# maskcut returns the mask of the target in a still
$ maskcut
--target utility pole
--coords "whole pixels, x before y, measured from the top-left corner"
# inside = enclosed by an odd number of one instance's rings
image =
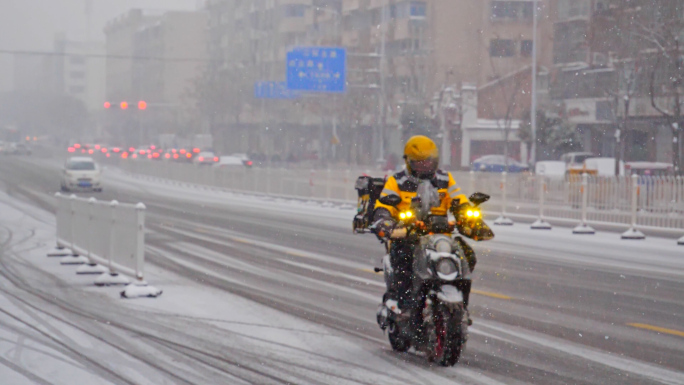
[[[451,167],[451,144],[450,133],[446,126],[446,113],[447,103],[451,103],[452,99],[451,95],[447,95],[447,91],[450,90],[449,85],[449,80],[452,70],[448,70],[446,74],[445,83],[440,94],[438,108],[438,112],[440,116],[440,130],[442,134],[441,162],[441,167],[446,168]]]
[[[537,119],[537,40],[538,12],[539,2],[534,0],[533,7],[533,22],[532,57],[532,79],[531,124],[531,137],[532,141],[529,160],[530,165],[534,165],[536,162],[536,141]]]
[[[387,16],[387,4],[384,4],[381,13],[381,39],[379,71],[380,79],[379,111],[378,120],[378,130],[379,150],[377,162],[380,164],[385,161],[385,150],[384,146],[385,136],[384,130],[386,109],[385,104],[385,71],[386,49]]]

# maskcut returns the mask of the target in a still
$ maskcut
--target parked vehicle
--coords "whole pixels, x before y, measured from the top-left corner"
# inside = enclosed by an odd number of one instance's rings
[[[674,169],[673,164],[669,163],[659,162],[626,162],[624,168],[625,166],[625,174],[627,175],[654,176],[672,176],[674,173]]]
[[[596,157],[596,155],[590,152],[571,152],[561,155],[560,161],[564,162],[566,166],[566,170],[575,169],[580,169],[584,166],[584,161],[589,158]]]
[[[503,155],[487,155],[473,161],[472,170],[484,172],[501,172],[506,171],[506,162]],[[528,166],[508,156],[508,172],[513,173],[523,172],[529,170]]]
[[[599,157],[593,157],[585,159],[583,169],[588,170],[595,170],[597,176],[615,176],[615,164],[616,160],[615,158]],[[619,175],[625,175],[624,168],[624,162],[620,161]]]
[[[566,174],[566,164],[562,161],[538,161],[535,165],[535,174],[542,175],[546,177],[555,178],[563,178]]]
[[[61,180],[61,190],[66,192],[69,191],[95,191],[102,192],[101,175],[101,169],[91,157],[70,157],[65,163],[62,171]]]

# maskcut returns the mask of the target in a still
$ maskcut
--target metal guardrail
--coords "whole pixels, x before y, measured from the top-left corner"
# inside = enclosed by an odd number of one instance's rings
[[[79,198],[74,195],[66,196],[56,193],[57,209],[56,217],[57,227],[57,249],[47,255],[62,257],[61,264],[68,265],[81,265],[77,270],[77,274],[99,274],[94,285],[101,286],[128,284],[121,294],[124,297],[155,297],[161,294],[161,291],[147,284],[144,279],[145,247],[145,205],[141,203],[135,204],[121,204],[116,201],[109,202],[99,201],[94,198]],[[119,273],[135,278],[134,282],[129,284],[130,280]]]
[[[481,190],[493,196],[488,206],[488,211],[504,211],[504,203],[508,213],[536,217],[540,211],[541,195],[544,194],[544,216],[549,219],[566,219],[581,222],[584,214],[587,222],[632,225],[633,194],[637,194],[636,205],[636,225],[670,229],[684,229],[684,178],[677,177],[639,176],[636,181],[638,189],[634,189],[632,176],[614,177],[602,177],[587,175],[586,190],[582,184],[582,176],[548,177],[531,174],[507,174],[477,172],[453,172],[454,177],[466,194]],[[364,173],[378,175],[382,173],[365,170],[319,170],[252,168],[237,167],[223,168],[159,161],[143,161],[124,161],[117,164],[124,170],[132,173],[235,190],[258,193],[353,202],[358,198],[353,188],[355,179]],[[586,203],[582,211],[584,190]]]

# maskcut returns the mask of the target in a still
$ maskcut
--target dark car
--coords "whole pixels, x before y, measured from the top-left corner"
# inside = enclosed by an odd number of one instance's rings
[[[505,159],[503,155],[486,155],[473,161],[472,167],[471,169],[475,171],[488,172],[500,172],[507,171],[513,173],[523,172],[529,170],[528,166],[508,156],[508,171],[506,168]]]

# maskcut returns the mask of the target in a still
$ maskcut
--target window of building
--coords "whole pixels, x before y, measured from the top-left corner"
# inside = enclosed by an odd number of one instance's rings
[[[558,0],[558,20],[564,20],[579,17],[588,17],[590,13],[590,0]]]
[[[513,1],[492,1],[491,6],[491,10],[492,18],[497,19],[517,19],[518,17],[519,2]]]
[[[397,5],[395,4],[391,4],[389,7],[389,17],[395,19],[393,18],[397,18]]]
[[[304,17],[305,15],[306,9],[306,5],[302,4],[286,4],[288,5],[284,5],[284,13],[285,17]]]
[[[493,0],[490,5],[491,7],[491,19],[508,20],[532,20],[534,9],[534,1],[507,1]]]
[[[524,2],[522,5],[522,18],[526,20],[531,20],[534,16],[534,2]]]
[[[84,79],[85,77],[85,72],[83,71],[72,71],[70,74],[70,78],[73,79]]]
[[[533,41],[531,40],[522,40],[521,45],[520,52],[521,50],[521,56],[526,57],[530,57],[532,56],[533,46]]]
[[[81,94],[85,92],[85,87],[83,86],[73,86],[69,87],[69,93],[72,94]]]
[[[77,65],[81,65],[85,64],[85,58],[81,56],[73,56],[69,58],[70,64]]]
[[[413,17],[426,17],[427,10],[427,6],[425,1],[412,1],[410,4],[410,16]]]
[[[379,8],[371,11],[371,21],[372,25],[378,25],[382,23],[382,16],[381,9]]]
[[[503,39],[492,39],[490,42],[490,57],[510,57],[515,55],[515,45],[513,40]]]

